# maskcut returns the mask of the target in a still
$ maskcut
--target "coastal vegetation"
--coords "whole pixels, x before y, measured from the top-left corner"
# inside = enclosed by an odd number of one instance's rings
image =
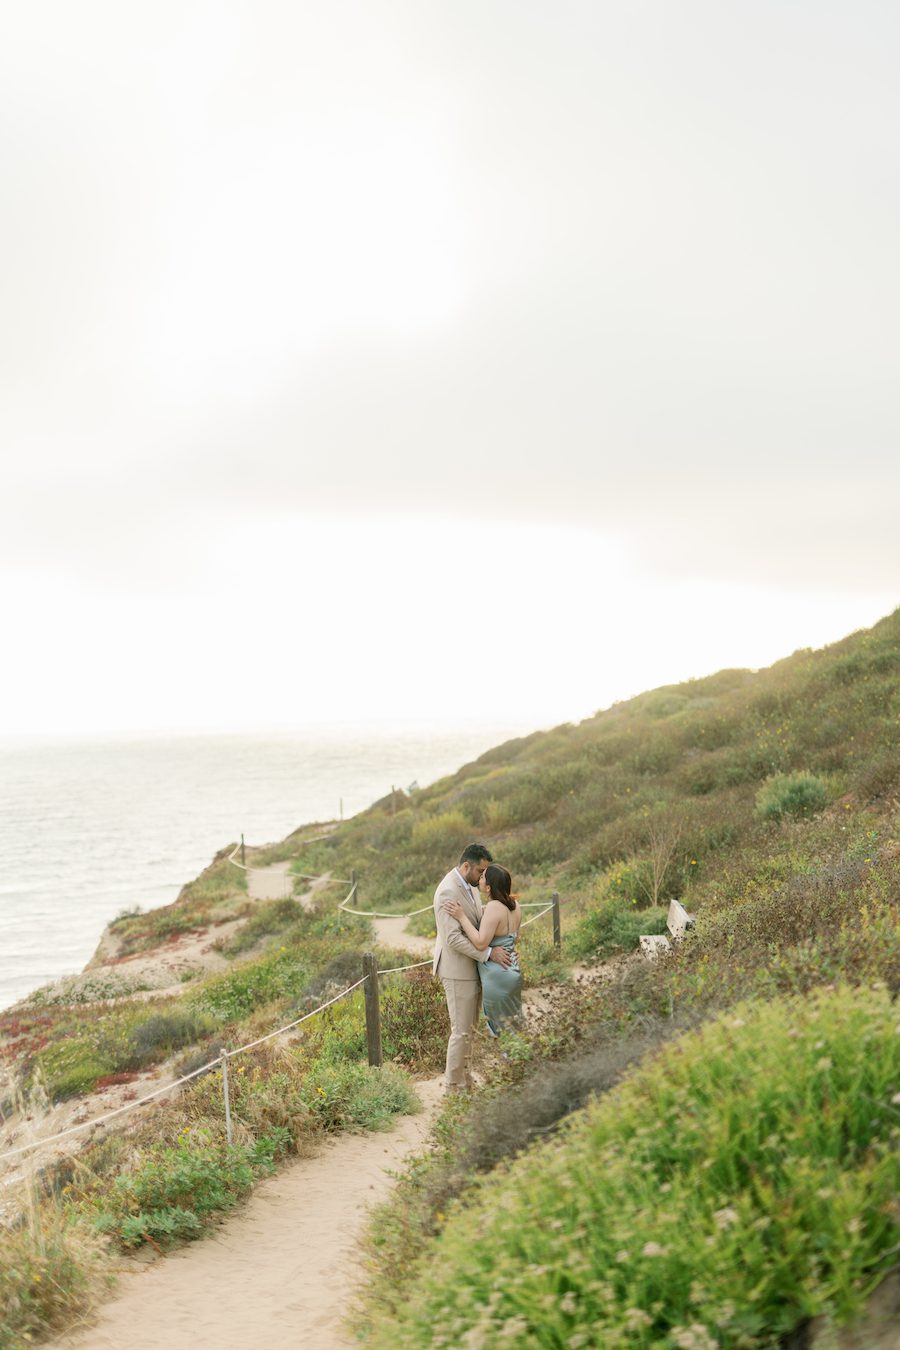
[[[464,1207],[455,1206],[412,1283],[378,1323],[375,1346],[691,1346],[699,1348],[766,1344],[824,1310],[841,1319],[854,1312],[890,1261],[897,1234],[897,1077],[900,1066],[896,1010],[884,989],[863,992],[844,987],[801,997],[747,1003],[673,1042],[568,1121],[556,1136],[476,1182]]]
[[[730,671],[643,694],[580,723],[508,742],[428,788],[392,795],[313,841],[301,830],[267,852],[264,861],[290,861],[297,874],[360,875],[359,907],[399,912],[426,907],[416,926],[427,934],[433,881],[471,838],[483,839],[512,871],[523,902],[562,895],[563,952],[555,951],[545,919],[523,938],[526,983],[543,986],[542,1018],[501,1038],[506,1059],[479,1043],[486,1084],[471,1102],[450,1101],[439,1117],[429,1151],[415,1162],[373,1224],[368,1246],[370,1279],[357,1324],[371,1344],[501,1346],[771,1346],[813,1317],[848,1318],[897,1257],[900,1108],[896,993],[900,990],[900,612],[824,651],[801,651],[763,672]],[[233,1075],[236,1143],[226,1145],[217,1070],[201,1075],[174,1098],[38,1177],[33,1222],[5,1235],[0,1264],[0,1347],[64,1322],[90,1295],[90,1271],[103,1273],[103,1243],[167,1245],[199,1234],[281,1158],[335,1129],[378,1127],[413,1105],[405,1073],[436,1073],[447,1037],[440,987],[415,972],[385,980],[381,1003],[387,1072],[367,1069],[361,990],[314,1018],[287,1044],[259,1047]],[[22,1096],[55,1101],[146,1071],[184,1073],[314,1007],[358,979],[371,927],[336,907],[347,886],[323,887],[309,909],[290,900],[252,903],[226,852],[167,909],[123,917],[110,927],[104,970],[126,972],[131,958],[201,930],[228,966],[168,990],[114,994],[95,1003],[37,997],[0,1016],[3,1050]],[[637,955],[638,935],[663,931],[669,902],[677,897],[696,918],[695,928],[660,961]],[[48,1291],[67,1261],[77,1266],[64,1301]],[[403,965],[409,957],[383,950],[379,965]]]

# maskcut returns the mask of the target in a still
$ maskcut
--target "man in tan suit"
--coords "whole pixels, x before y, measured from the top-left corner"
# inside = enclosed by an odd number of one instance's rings
[[[445,1091],[464,1090],[471,1087],[470,1064],[473,1030],[481,1002],[481,985],[477,967],[479,963],[492,959],[505,966],[510,964],[510,954],[502,947],[477,950],[466,936],[459,922],[447,912],[446,903],[459,899],[471,921],[478,928],[484,911],[477,886],[492,857],[482,844],[469,844],[462,853],[459,864],[445,876],[436,889],[434,900],[436,935],[432,974],[439,976],[444,986],[451,1026],[447,1051],[444,1083]]]

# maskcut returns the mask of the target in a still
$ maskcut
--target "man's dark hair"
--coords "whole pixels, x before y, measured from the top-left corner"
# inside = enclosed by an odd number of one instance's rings
[[[484,845],[479,843],[470,843],[463,851],[459,860],[459,864],[468,863],[479,863],[483,861],[489,863],[493,861],[492,855]]]

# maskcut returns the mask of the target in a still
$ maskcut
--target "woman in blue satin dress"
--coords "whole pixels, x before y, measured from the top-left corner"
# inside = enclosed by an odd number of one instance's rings
[[[478,971],[482,986],[483,1009],[490,1033],[496,1037],[503,1026],[516,1022],[521,1016],[522,975],[518,960],[516,946],[521,920],[521,907],[511,892],[511,876],[506,868],[493,863],[488,866],[479,883],[485,908],[479,929],[465,915],[461,902],[455,901],[448,907],[450,914],[459,921],[468,939],[481,951],[488,947],[505,946],[513,960],[508,968],[494,961],[478,963]]]

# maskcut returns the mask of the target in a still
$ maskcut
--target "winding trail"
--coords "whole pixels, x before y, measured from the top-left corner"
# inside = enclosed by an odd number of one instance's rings
[[[327,1142],[314,1156],[294,1161],[260,1184],[242,1207],[209,1236],[163,1258],[125,1261],[115,1298],[101,1306],[91,1324],[46,1343],[48,1350],[192,1350],[208,1346],[221,1350],[243,1350],[265,1344],[267,1350],[351,1350],[356,1343],[342,1325],[359,1278],[357,1244],[366,1224],[368,1207],[385,1197],[393,1184],[390,1174],[422,1146],[441,1101],[440,1077],[415,1084],[423,1109],[418,1115],[401,1117],[391,1132],[343,1135]],[[375,920],[377,942],[421,959],[432,952],[432,941],[405,932],[405,918]],[[286,864],[248,871],[248,888],[251,899],[281,898],[292,884]],[[321,877],[299,901],[310,904],[316,889],[328,880]]]
[[[247,867],[248,899],[255,900],[282,899],[293,895],[293,878],[290,862],[280,862],[261,868]]]
[[[405,950],[420,960],[432,955],[434,948],[434,939],[407,932],[407,920],[403,915],[395,918],[379,918],[372,921],[378,945],[388,948]]]
[[[221,1350],[240,1350],[263,1345],[269,1350],[350,1350],[355,1343],[341,1326],[359,1275],[354,1250],[365,1224],[367,1207],[387,1195],[393,1182],[387,1170],[398,1168],[408,1154],[421,1146],[440,1099],[440,1079],[417,1084],[424,1109],[418,1116],[404,1117],[391,1133],[340,1136],[311,1157],[288,1165],[257,1187],[244,1207],[230,1218],[211,1236],[146,1265],[134,1264],[134,1271],[122,1277],[116,1298],[102,1307],[93,1326],[48,1343],[56,1350],[191,1350],[208,1346]]]

